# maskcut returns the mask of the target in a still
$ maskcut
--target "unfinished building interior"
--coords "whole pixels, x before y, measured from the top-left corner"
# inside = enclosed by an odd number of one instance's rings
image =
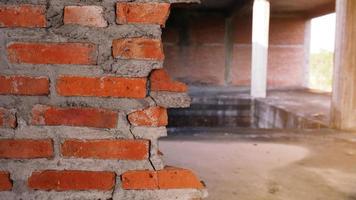
[[[190,109],[171,111],[171,126],[190,126],[189,122],[193,126],[220,126],[270,128],[300,128],[313,126],[318,127],[328,126],[330,105],[330,95],[304,90],[308,88],[309,53],[310,39],[310,22],[312,18],[334,12],[335,6],[335,1],[312,1],[295,3],[287,1],[271,1],[271,12],[268,33],[264,36],[269,39],[267,64],[267,75],[263,77],[258,77],[258,81],[267,83],[269,92],[268,99],[257,99],[254,103],[255,112],[251,113],[251,98],[250,94],[251,76],[261,76],[257,72],[253,75],[251,71],[253,42],[252,41],[252,5],[253,1],[229,1],[208,1],[196,7],[173,7],[171,15],[163,32],[163,39],[166,55],[164,67],[174,78],[189,84],[191,89],[190,94],[193,98],[193,104]],[[228,105],[235,105],[237,109],[229,108]],[[208,104],[220,106],[208,107]],[[307,109],[299,109],[298,105]],[[256,30],[261,35],[261,30]],[[203,107],[204,102],[207,106]],[[263,25],[259,24],[257,28]]]
[[[207,185],[209,193],[208,199],[324,199],[352,199],[356,198],[355,187],[355,174],[354,137],[352,133],[355,129],[354,88],[355,64],[354,46],[350,39],[355,37],[355,22],[349,12],[354,14],[355,2],[326,0],[314,1],[264,0],[246,1],[207,1],[195,6],[179,5],[173,6],[162,37],[166,54],[164,67],[174,79],[187,83],[192,101],[191,107],[169,109],[169,127],[171,138],[163,139],[161,146],[168,163],[184,165],[198,172]],[[335,47],[333,80],[333,92],[309,89],[310,64],[311,19],[336,12],[336,32]],[[335,31],[330,23],[329,29],[319,30],[318,34]]]
[[[132,0],[0,0],[0,200],[57,199],[171,200],[230,199],[256,200],[265,199],[277,200],[356,199],[356,97],[356,1],[350,0]],[[310,69],[311,19],[336,12],[336,29],[332,93],[311,89],[308,81]]]

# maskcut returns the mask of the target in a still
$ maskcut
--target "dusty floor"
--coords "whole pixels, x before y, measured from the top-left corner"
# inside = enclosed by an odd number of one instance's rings
[[[180,134],[172,136],[160,141],[160,149],[164,153],[166,163],[170,165],[183,166],[193,169],[207,185],[209,193],[209,200],[320,200],[356,200],[356,135],[336,133],[331,131],[325,131],[302,133],[295,133],[276,131],[244,130],[229,130],[229,134],[223,130],[207,131],[196,129],[194,135]]]

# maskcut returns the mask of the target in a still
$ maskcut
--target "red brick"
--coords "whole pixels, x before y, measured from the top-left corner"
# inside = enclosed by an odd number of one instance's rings
[[[11,95],[48,95],[49,93],[49,79],[46,77],[32,77],[26,76],[15,75],[11,76],[0,76],[0,94]]]
[[[163,170],[158,171],[159,187],[161,189],[179,189],[190,188],[203,189],[204,187],[203,185],[199,180],[194,174],[192,171],[185,169],[178,168],[172,167],[167,167]]]
[[[151,90],[154,91],[161,91],[180,92],[186,92],[187,90],[187,85],[181,82],[175,81],[171,79],[166,70],[162,69],[158,69],[153,71],[150,76]]]
[[[103,172],[87,171],[67,170],[63,171],[47,170],[48,171],[35,172],[29,177],[28,182],[28,187],[32,189],[39,190],[53,190],[58,191],[81,190],[92,190],[107,191],[112,190],[115,184],[115,173],[111,172]]]
[[[117,18],[117,23],[120,24],[134,23],[155,24],[164,25],[169,15],[170,8],[170,4],[166,3],[128,3],[122,2],[117,4],[116,14]]]
[[[118,39],[113,41],[113,56],[116,58],[132,59],[151,60],[164,60],[164,56],[163,49],[161,41],[157,39],[135,38],[127,38],[125,39]]]
[[[12,188],[12,182],[10,178],[10,174],[9,173],[4,171],[0,171],[0,191],[10,191]]]
[[[56,87],[57,89],[57,93],[62,96],[84,96],[107,97],[135,98],[146,98],[146,78],[133,78],[111,77],[90,77],[68,76],[62,76],[58,78]]]
[[[64,10],[64,24],[75,24],[84,26],[99,27],[105,27],[107,26],[107,22],[104,17],[103,14],[103,8],[99,6],[66,6]]]
[[[15,111],[6,109],[0,107],[0,127],[5,128],[16,128],[17,124],[17,120],[16,116]]]
[[[149,107],[149,108],[131,113],[128,116],[129,121],[132,125],[139,126],[152,126],[156,127],[161,126],[166,126],[168,123],[167,109],[160,107]]]
[[[64,157],[90,158],[103,159],[133,160],[144,160],[148,158],[149,152],[149,142],[145,140],[66,140],[61,146],[61,152]]]
[[[32,110],[32,125],[42,125],[57,126],[61,125],[72,126],[79,126],[101,128],[117,128],[118,113],[113,111],[103,109],[93,108],[84,108],[80,107],[74,108],[67,108],[53,107],[41,105],[36,105]]]
[[[70,64],[87,65],[96,64],[96,45],[89,43],[36,43],[18,42],[10,43],[7,47],[9,61],[12,63],[24,64],[22,63],[31,64]]]
[[[0,5],[0,27],[22,27],[31,28],[42,27],[46,27],[46,18],[45,14],[46,10],[45,6],[39,5],[19,4],[21,5]]]
[[[151,171],[145,170],[147,171],[130,171],[126,172],[121,176],[122,180],[122,188],[128,190],[138,190],[142,189],[151,190],[158,189],[158,176],[156,171]]]
[[[49,158],[53,157],[53,147],[52,140],[48,139],[35,140],[27,139],[1,139],[0,142],[0,158],[5,159],[3,158],[16,159],[24,159],[45,158]]]
[[[203,189],[204,187],[203,185],[195,175],[190,170],[178,168],[171,167],[167,167],[162,170],[156,171],[141,170],[124,172],[121,177],[122,181],[122,188],[128,190],[142,190],[165,189]]]

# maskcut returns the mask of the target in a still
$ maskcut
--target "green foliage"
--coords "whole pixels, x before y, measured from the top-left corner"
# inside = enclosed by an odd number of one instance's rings
[[[324,91],[331,91],[332,89],[332,85],[333,63],[333,52],[326,51],[322,51],[320,52],[311,54],[310,59],[309,83],[309,88],[316,89]]]

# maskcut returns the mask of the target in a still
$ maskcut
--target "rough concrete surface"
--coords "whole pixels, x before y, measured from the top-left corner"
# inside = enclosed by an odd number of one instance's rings
[[[180,109],[171,109],[169,113],[170,127],[248,127],[269,129],[273,128],[290,129],[317,129],[329,127],[330,109],[330,105],[331,97],[329,93],[299,88],[295,88],[279,90],[268,90],[268,98],[251,100],[249,93],[246,89],[234,87],[191,87],[189,94],[192,100],[190,108]],[[157,102],[155,94],[151,97]],[[165,97],[164,101],[170,102]]]
[[[329,127],[330,115],[331,96],[329,93],[304,89],[292,89],[290,90],[272,90],[268,92],[268,97],[265,99],[257,99],[255,105],[255,122],[259,128],[312,128],[313,124],[325,127]],[[303,123],[310,123],[309,127],[304,125]]]
[[[160,148],[164,155],[166,163],[178,166],[185,166],[198,172],[201,179],[205,181],[209,192],[208,200],[234,200],[238,199],[249,200],[315,200],[319,199],[332,200],[351,200],[356,199],[356,149],[356,136],[349,133],[341,133],[326,130],[322,131],[298,132],[298,134],[285,131],[237,130],[225,130],[221,129],[210,133],[206,130],[190,131],[195,135],[175,135],[160,141]]]

